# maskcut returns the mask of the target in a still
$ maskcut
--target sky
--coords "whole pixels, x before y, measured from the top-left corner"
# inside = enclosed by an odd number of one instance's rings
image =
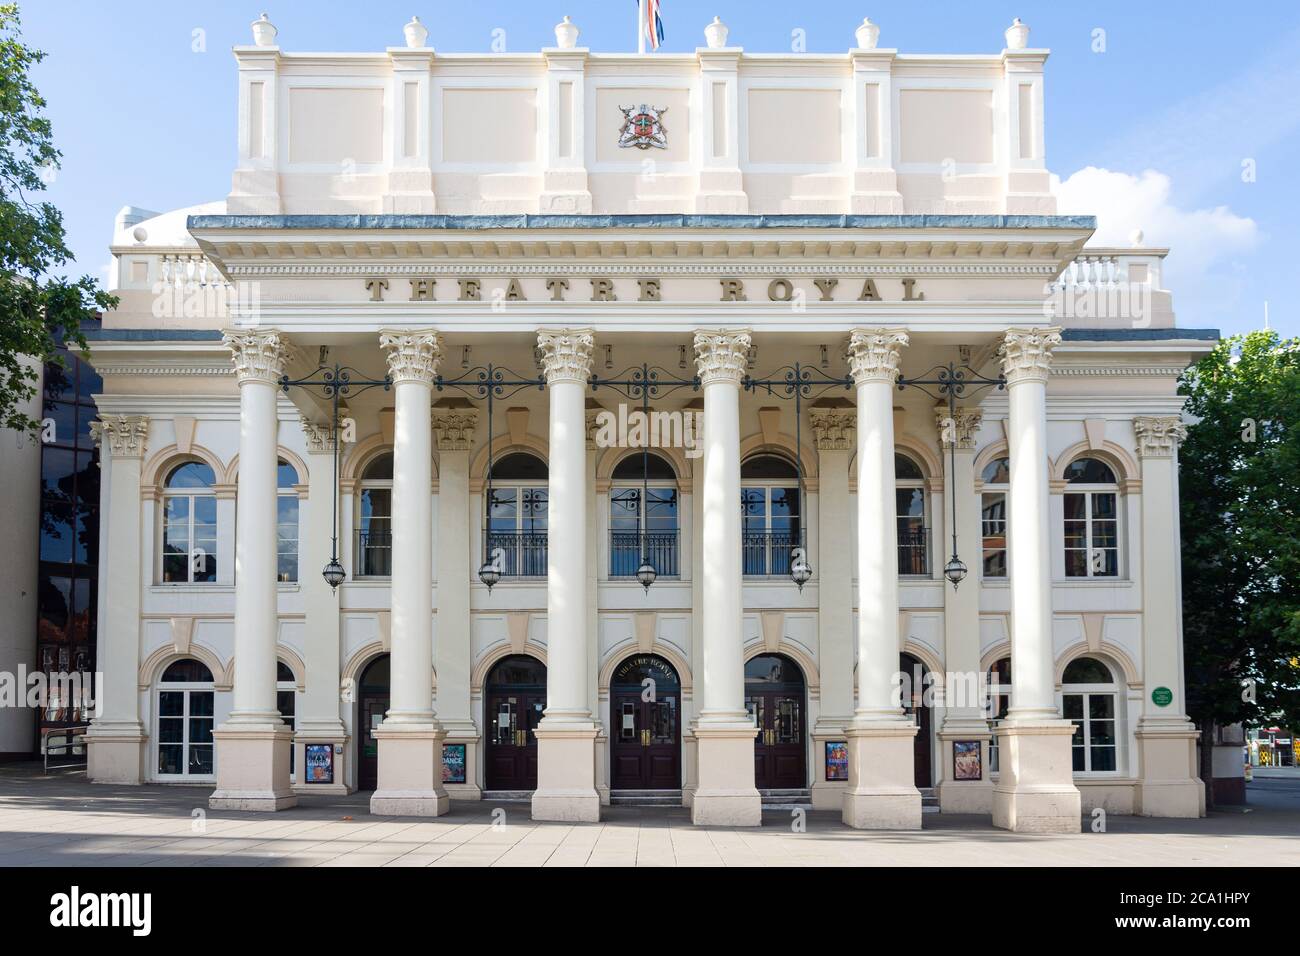
[[[729,44],[757,52],[787,51],[800,41],[809,52],[842,52],[854,45],[854,30],[866,13],[881,27],[879,45],[910,53],[997,53],[1004,47],[1003,31],[1017,15],[1032,28],[1029,45],[1053,50],[1046,67],[1046,156],[1058,183],[1060,212],[1094,214],[1100,219],[1096,242],[1128,245],[1139,228],[1147,244],[1171,247],[1164,274],[1181,327],[1215,327],[1230,335],[1268,325],[1288,336],[1300,335],[1300,305],[1287,284],[1297,272],[1295,235],[1300,209],[1300,5],[1291,0],[1258,0],[1238,7],[1200,0],[1066,3],[1055,0],[780,3],[773,0],[662,0],[667,52],[689,51],[704,45],[703,28],[716,14],[731,28]],[[580,44],[599,52],[635,50],[635,0],[477,0],[473,3],[438,0],[262,0],[258,1],[20,0],[26,42],[49,55],[35,72],[63,159],[47,194],[63,211],[77,271],[105,279],[114,216],[123,204],[163,211],[225,197],[235,163],[236,70],[230,47],[251,42],[249,23],[265,10],[279,30],[278,43],[287,51],[370,51],[403,44],[401,27],[415,12],[430,30],[429,45],[445,51],[532,51],[554,44],[553,26],[566,14],[582,29]]]

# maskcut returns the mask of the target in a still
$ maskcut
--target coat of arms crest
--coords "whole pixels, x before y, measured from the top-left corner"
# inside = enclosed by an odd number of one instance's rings
[[[619,107],[626,120],[620,130],[618,146],[621,148],[634,148],[645,150],[652,148],[667,149],[667,132],[662,119],[663,114],[667,112],[667,107],[656,108],[643,104],[629,108]]]

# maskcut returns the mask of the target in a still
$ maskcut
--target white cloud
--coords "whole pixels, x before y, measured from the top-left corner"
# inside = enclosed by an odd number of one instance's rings
[[[1152,169],[1136,175],[1089,166],[1076,172],[1063,181],[1052,177],[1060,214],[1096,215],[1098,227],[1090,245],[1132,246],[1134,233],[1140,229],[1144,235],[1143,246],[1170,247],[1169,267],[1186,276],[1201,271],[1217,262],[1254,249],[1260,235],[1255,220],[1237,215],[1225,206],[1189,210],[1180,208],[1171,201],[1171,177]]]

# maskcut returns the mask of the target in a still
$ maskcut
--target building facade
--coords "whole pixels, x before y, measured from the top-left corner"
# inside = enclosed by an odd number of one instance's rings
[[[846,55],[748,54],[715,21],[695,55],[593,54],[566,18],[552,47],[530,54],[435,54],[421,23],[406,24],[404,45],[374,54],[300,54],[282,50],[265,18],[238,49],[239,160],[225,201],[163,214],[124,208],[112,246],[119,304],[92,341],[102,444],[99,657],[106,690],[88,740],[93,780],[212,783],[212,806],[278,810],[305,793],[370,789],[375,812],[435,816],[453,799],[527,799],[539,819],[595,820],[610,801],[682,802],[701,823],[758,824],[763,803],[809,803],[861,828],[918,828],[926,801],[1016,830],[1078,830],[1081,810],[1193,817],[1203,811],[1193,728],[1185,716],[1180,616],[1176,380],[1217,334],[1178,328],[1160,270],[1166,249],[1087,247],[1094,220],[1057,215],[1043,149],[1044,52],[1015,23],[1000,54],[916,56],[878,46],[878,28],[864,22]],[[337,590],[321,573],[337,557]]]

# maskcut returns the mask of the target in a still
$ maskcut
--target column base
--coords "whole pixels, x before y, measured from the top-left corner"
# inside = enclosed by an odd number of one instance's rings
[[[825,810],[832,811],[841,809],[843,805],[843,794],[848,786],[847,780],[825,780],[825,743],[830,742],[847,741],[845,728],[849,722],[848,718],[828,719],[824,717],[818,720],[811,733],[815,767],[812,775],[811,802],[814,810]]]
[[[991,815],[993,785],[989,763],[989,747],[992,736],[986,721],[969,722],[947,721],[937,736],[940,741],[943,779],[936,788],[941,813]],[[979,741],[981,780],[956,780],[953,741]]]
[[[690,800],[692,823],[696,825],[729,826],[760,826],[762,822],[761,796],[755,786],[754,767],[754,743],[758,729],[751,723],[698,723],[693,732],[696,741],[697,761],[697,783]]]
[[[1073,723],[1063,720],[1046,720],[1021,723],[1005,722],[997,728],[1000,762],[999,778],[993,789],[992,821],[994,826],[1016,832],[1045,833],[1079,833],[1081,829],[1081,796],[1073,781],[1071,742],[1074,732]]]
[[[294,736],[295,765],[298,769],[298,781],[291,786],[296,794],[303,795],[317,794],[336,795],[345,795],[352,792],[347,785],[348,760],[350,736],[344,732],[341,723],[334,728],[329,728],[322,731],[298,729]],[[307,744],[330,744],[335,750],[334,758],[333,779],[332,783],[312,782],[306,778],[307,770],[305,748]]]
[[[138,785],[144,782],[146,765],[146,749],[147,737],[141,723],[133,721],[107,723],[96,721],[88,730],[85,739],[87,746],[87,778],[94,783],[126,785]]]
[[[849,756],[849,785],[843,793],[841,809],[842,823],[856,829],[889,830],[917,830],[922,826],[921,795],[915,785],[914,739],[919,729],[916,724],[903,720],[855,721],[846,728]]]
[[[1191,818],[1205,816],[1205,792],[1197,767],[1199,731],[1186,719],[1159,721],[1143,719],[1138,725],[1135,736],[1140,757],[1141,777],[1137,787],[1136,811],[1138,815],[1156,817]]]
[[[481,739],[472,721],[451,721],[439,719],[446,732],[443,747],[455,744],[462,744],[465,748],[465,783],[461,784],[444,781],[444,787],[451,800],[482,800],[482,791],[477,782]]]
[[[449,796],[442,783],[442,746],[446,733],[438,724],[389,724],[387,720],[372,732],[378,747],[378,771],[377,788],[370,799],[370,812],[376,815],[434,817],[447,813],[449,809]]]
[[[213,732],[217,781],[216,788],[209,798],[209,808],[259,812],[271,812],[294,807],[299,800],[290,783],[289,762],[293,733],[285,724],[258,723],[240,724],[228,723]]]
[[[596,787],[596,746],[599,730],[591,721],[552,721],[548,727],[548,718],[544,717],[535,731],[538,742],[538,785],[531,800],[531,815],[533,820],[568,822],[599,822],[601,802]]]

